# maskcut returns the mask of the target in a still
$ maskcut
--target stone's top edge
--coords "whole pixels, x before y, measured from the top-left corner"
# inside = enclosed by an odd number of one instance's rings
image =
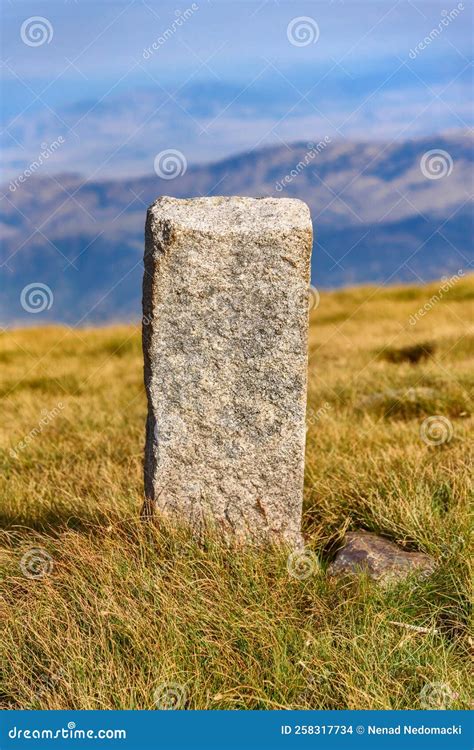
[[[222,197],[211,197],[184,199],[161,196],[148,209],[156,220],[166,220],[179,227],[218,234],[224,234],[228,232],[241,232],[260,233],[267,230],[273,231],[295,229],[311,230],[311,217],[308,205],[299,199],[276,198]]]

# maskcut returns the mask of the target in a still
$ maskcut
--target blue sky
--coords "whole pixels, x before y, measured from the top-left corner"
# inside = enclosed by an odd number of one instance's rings
[[[41,145],[63,135],[69,142],[48,168],[61,170],[80,161],[86,166],[104,157],[104,175],[119,173],[121,168],[134,173],[147,172],[147,138],[151,130],[153,143],[186,147],[191,161],[205,162],[260,145],[325,136],[376,139],[390,139],[466,127],[472,124],[470,68],[472,5],[466,2],[441,33],[413,57],[409,54],[459,3],[424,0],[328,0],[317,2],[294,0],[205,0],[176,2],[145,0],[63,0],[36,2],[12,0],[3,4],[3,58],[2,137],[7,177],[39,152]],[[25,44],[21,36],[22,24],[36,15],[47,21],[51,39],[38,46]],[[293,44],[289,38],[289,25],[298,17],[317,30],[317,39],[307,44]],[[147,57],[144,51],[167,33],[167,39]],[[178,29],[174,23],[188,8],[192,11]],[[117,149],[117,158],[108,156]]]

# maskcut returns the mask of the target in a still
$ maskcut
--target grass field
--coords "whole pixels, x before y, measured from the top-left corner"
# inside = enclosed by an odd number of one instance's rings
[[[147,709],[166,704],[196,709],[259,709],[308,708],[331,709],[469,708],[473,642],[469,635],[469,477],[474,351],[473,319],[474,279],[471,275],[440,292],[441,281],[428,287],[364,288],[322,294],[318,308],[311,312],[308,417],[304,526],[307,545],[320,559],[320,568],[303,581],[289,575],[285,550],[229,552],[212,538],[200,549],[183,530],[140,522],[145,411],[140,333],[137,327],[71,330],[54,327],[5,331],[0,337],[2,416],[0,432],[1,598],[1,702],[6,708]],[[431,553],[437,566],[431,578],[413,578],[387,590],[381,590],[365,577],[335,581],[324,572],[346,530],[361,528],[378,532],[406,547]],[[432,433],[423,420],[442,416]],[[421,633],[403,626],[412,625],[426,629]],[[417,312],[431,299],[423,316]]]

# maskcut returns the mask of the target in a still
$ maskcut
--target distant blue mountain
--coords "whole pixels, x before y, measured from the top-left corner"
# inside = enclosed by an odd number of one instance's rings
[[[312,280],[317,287],[332,287],[363,283],[419,282],[471,268],[473,257],[472,180],[473,140],[465,132],[460,132],[390,143],[315,139],[312,144],[303,143],[261,149],[202,166],[189,166],[184,174],[173,179],[161,179],[155,174],[131,179],[87,180],[77,174],[30,177],[13,191],[4,184],[0,215],[2,232],[0,324],[35,324],[59,320],[73,325],[140,318],[140,307],[144,221],[147,207],[160,193],[180,197],[223,194],[298,197],[310,204],[315,231]],[[26,285],[39,282],[48,286],[54,294],[53,305],[36,316],[23,310],[20,295]]]
[[[54,93],[56,88],[45,85],[46,93],[37,101],[19,81],[6,82],[0,115],[3,127],[0,135],[2,170],[6,180],[13,178],[38,157],[43,146],[61,137],[64,143],[42,167],[41,174],[66,172],[75,169],[98,180],[139,176],[152,170],[154,155],[167,147],[182,150],[190,164],[215,161],[252,148],[292,142],[317,137],[345,138],[356,141],[368,137],[372,140],[418,137],[437,131],[447,131],[464,123],[466,128],[473,124],[471,67],[462,63],[454,48],[439,57],[420,57],[410,67],[392,58],[360,62],[352,73],[319,58],[310,65],[274,65],[271,60],[262,61],[260,71],[244,84],[235,70],[236,80],[221,79],[201,80],[193,75],[182,84],[162,83],[143,60],[140,78],[131,77],[111,86],[103,84],[103,94],[97,92],[98,82],[91,82],[87,95],[75,85],[58,100],[45,107],[43,99]],[[442,101],[435,96],[433,92],[442,92]],[[31,100],[24,100],[25,90]]]

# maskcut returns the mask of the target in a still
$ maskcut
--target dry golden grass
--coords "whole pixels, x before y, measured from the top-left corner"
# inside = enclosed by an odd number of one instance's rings
[[[142,458],[145,410],[139,330],[133,326],[73,331],[58,327],[6,331],[0,338],[2,421],[0,434],[1,560],[1,700],[5,707],[48,708],[153,708],[155,691],[161,685],[180,684],[188,708],[418,708],[425,684],[448,685],[451,708],[469,708],[470,647],[468,628],[470,594],[468,501],[474,347],[473,320],[474,277],[459,281],[413,326],[409,319],[441,286],[379,290],[368,288],[321,294],[320,306],[311,314],[308,422],[304,527],[307,544],[321,560],[321,569],[303,582],[288,575],[284,550],[229,552],[213,538],[201,549],[181,530],[162,525],[156,529],[137,520],[142,498]],[[345,530],[360,527],[379,532],[407,547],[431,553],[438,563],[431,579],[414,579],[382,592],[365,578],[335,582],[323,572]],[[436,415],[446,416],[453,428],[450,442],[428,446],[419,436],[423,419]],[[51,571],[41,579],[24,576],[19,561],[37,547],[51,556]],[[404,350],[431,343],[433,354],[411,364]],[[425,634],[394,625],[394,621],[428,628]]]

